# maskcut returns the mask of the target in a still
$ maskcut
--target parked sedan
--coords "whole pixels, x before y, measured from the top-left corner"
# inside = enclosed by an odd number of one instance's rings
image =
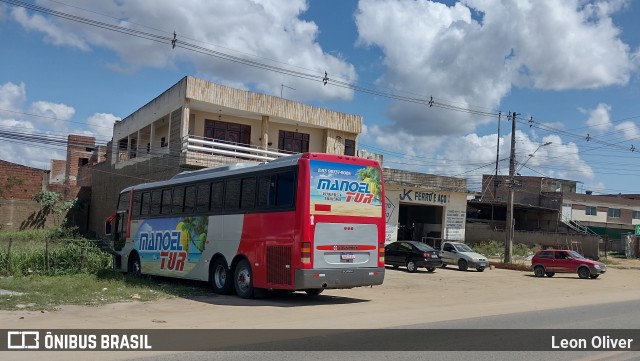
[[[541,250],[536,253],[532,259],[532,266],[535,276],[540,277],[546,276],[551,277],[558,273],[577,273],[580,278],[585,279],[591,278],[594,279],[606,272],[606,267],[603,263],[585,258],[577,252],[570,250]]]
[[[385,246],[385,264],[390,265],[396,268],[400,266],[405,266],[409,272],[416,272],[418,267],[425,267],[428,272],[434,272],[436,268],[442,266],[442,261],[440,252],[423,243],[412,241],[397,241]]]

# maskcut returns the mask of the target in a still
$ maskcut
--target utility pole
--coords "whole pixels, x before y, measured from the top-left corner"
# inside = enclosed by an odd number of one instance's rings
[[[512,126],[510,159],[509,176],[509,183],[508,181],[509,193],[506,220],[506,237],[505,242],[504,263],[511,263],[513,238],[514,234],[514,218],[513,214],[514,210],[514,202],[515,182],[514,178],[515,172],[515,147],[516,141],[515,137],[516,127],[516,112],[512,112],[511,115]]]
[[[498,116],[498,121],[497,140],[496,163],[495,171],[495,175],[493,181],[493,186],[494,190],[492,198],[491,213],[491,221],[495,220],[494,219],[494,204],[496,200],[497,190],[497,183],[499,164],[500,135],[501,115],[499,111]],[[487,188],[491,185],[487,184]]]

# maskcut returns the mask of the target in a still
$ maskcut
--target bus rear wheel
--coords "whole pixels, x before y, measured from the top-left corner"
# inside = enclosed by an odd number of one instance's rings
[[[310,296],[316,296],[320,294],[325,290],[323,289],[309,289],[305,290],[306,294]]]
[[[238,263],[236,267],[234,275],[234,282],[236,293],[239,297],[247,299],[252,298],[254,293],[254,289],[252,283],[252,275],[251,268],[249,263],[245,258]]]
[[[231,293],[233,286],[231,274],[226,262],[223,258],[217,258],[211,266],[210,271],[210,281],[214,292],[218,294],[226,295]]]

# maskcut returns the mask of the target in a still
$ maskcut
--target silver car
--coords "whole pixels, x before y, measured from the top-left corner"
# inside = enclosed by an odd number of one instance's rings
[[[458,266],[459,270],[465,271],[469,268],[474,268],[481,273],[485,268],[489,267],[489,263],[486,257],[473,251],[469,246],[463,243],[453,242],[447,242],[442,242],[442,252],[443,268],[448,264]]]

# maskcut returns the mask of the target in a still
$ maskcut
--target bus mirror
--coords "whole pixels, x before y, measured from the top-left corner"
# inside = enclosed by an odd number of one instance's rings
[[[114,214],[106,219],[105,221],[105,225],[104,232],[105,230],[105,235],[110,236],[113,232],[113,224],[117,217],[118,216]]]

